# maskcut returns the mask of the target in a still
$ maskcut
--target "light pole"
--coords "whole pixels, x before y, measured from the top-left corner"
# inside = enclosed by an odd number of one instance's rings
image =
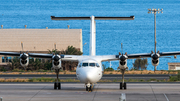
[[[156,9],[152,8],[154,9],[148,9],[148,14],[152,13],[153,15],[154,13],[154,40],[155,44],[154,42],[155,46],[155,51],[154,51],[156,54],[156,42],[157,44],[156,39],[156,13],[161,13],[159,12],[163,13],[163,10],[162,12],[163,9]],[[154,72],[156,70],[156,66],[155,65]]]
[[[154,12],[154,32],[155,46],[155,54],[156,52],[156,13],[161,13],[159,12],[163,13],[162,10],[164,9],[156,9],[152,8],[154,9],[148,9],[148,14],[151,13],[153,14]]]

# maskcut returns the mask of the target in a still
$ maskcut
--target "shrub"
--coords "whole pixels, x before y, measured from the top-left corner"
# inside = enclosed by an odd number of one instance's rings
[[[170,76],[170,81],[178,81],[178,77],[176,76]]]
[[[12,72],[19,72],[19,69],[13,69]]]
[[[114,71],[114,69],[109,67],[104,70],[105,71]]]
[[[44,72],[46,70],[40,69],[39,68],[38,72]]]
[[[0,67],[0,71],[6,72],[7,71],[4,67]]]

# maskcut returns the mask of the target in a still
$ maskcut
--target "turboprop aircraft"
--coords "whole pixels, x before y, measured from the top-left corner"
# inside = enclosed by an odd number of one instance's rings
[[[19,52],[21,53],[13,52],[4,52],[0,51],[0,55],[19,56],[20,56],[20,62],[21,66],[25,67],[28,65],[29,61],[29,57],[40,58],[45,58],[52,59],[52,68],[54,68],[57,76],[57,80],[54,84],[54,89],[61,89],[61,84],[58,80],[59,71],[62,67],[61,66],[61,61],[78,61],[79,64],[78,65],[76,71],[76,75],[78,79],[86,85],[86,91],[92,91],[92,86],[93,84],[98,82],[102,77],[103,73],[102,63],[100,62],[106,61],[110,61],[119,60],[119,67],[122,73],[122,81],[120,84],[119,90],[120,89],[127,89],[127,86],[125,82],[124,81],[124,75],[125,71],[127,68],[127,61],[128,59],[145,58],[152,58],[152,65],[157,66],[159,63],[159,58],[164,56],[179,55],[180,55],[180,51],[176,52],[156,52],[156,46],[154,53],[152,50],[150,53],[132,54],[127,54],[127,52],[124,54],[119,52],[119,54],[113,55],[96,55],[96,27],[95,20],[134,20],[134,16],[126,17],[97,17],[93,16],[89,17],[59,17],[51,16],[51,19],[54,20],[89,20],[91,21],[90,30],[90,45],[89,56],[83,55],[73,55],[53,54],[47,54],[35,53],[31,53]]]

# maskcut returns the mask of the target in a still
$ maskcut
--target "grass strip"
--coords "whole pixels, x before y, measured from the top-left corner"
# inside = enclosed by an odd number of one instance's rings
[[[11,79],[0,78],[0,82],[54,82],[57,80],[53,78],[48,78],[42,77],[40,78],[32,78],[30,79],[26,78],[28,79],[16,78],[15,79],[9,78]],[[143,79],[125,79],[125,82],[176,82],[180,81],[180,79],[177,79],[179,78],[172,76],[174,77],[170,77],[170,79],[166,80],[167,79],[162,80],[158,80],[153,78],[147,80]],[[115,79],[111,80],[107,79],[104,79],[99,81],[100,82],[113,82],[111,83],[116,82],[122,82],[122,80],[120,79]],[[61,80],[59,79],[60,82],[80,82],[79,80],[75,79],[61,79]]]

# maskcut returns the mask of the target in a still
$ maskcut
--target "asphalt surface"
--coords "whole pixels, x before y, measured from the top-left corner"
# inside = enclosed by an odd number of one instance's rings
[[[167,79],[165,80],[169,79],[170,76],[174,76],[176,74],[170,74],[172,75],[166,74],[127,74],[129,75],[125,75],[125,79],[147,79],[145,80],[149,79],[153,79],[151,78],[161,80]],[[56,78],[56,75],[0,75],[0,78],[34,78],[45,77],[49,77]],[[122,77],[122,75],[120,75],[108,74],[110,75],[104,74],[102,78],[102,80],[105,79],[112,79],[110,80],[115,79],[121,79]],[[63,75],[59,75],[60,79],[77,79],[76,75],[69,75],[65,74]]]
[[[62,83],[61,88],[63,89],[59,90],[54,90],[53,87],[53,83],[4,83],[0,83],[0,97],[2,97],[3,101],[119,101],[119,99],[123,97],[128,101],[179,101],[180,99],[180,84],[174,83],[128,83],[127,86],[127,90],[119,90],[119,84],[117,83],[101,83],[95,84],[95,85],[92,92],[89,92],[85,91],[85,88],[83,83]]]

